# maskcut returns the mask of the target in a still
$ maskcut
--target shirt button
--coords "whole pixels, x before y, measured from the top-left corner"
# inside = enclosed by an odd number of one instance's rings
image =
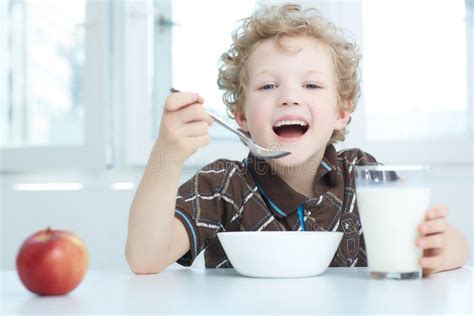
[[[312,230],[315,231],[321,231],[321,229],[319,225],[317,224],[319,223],[314,223],[312,226]]]
[[[353,263],[353,259],[351,258],[347,258],[346,261],[346,263],[348,266],[352,264]]]

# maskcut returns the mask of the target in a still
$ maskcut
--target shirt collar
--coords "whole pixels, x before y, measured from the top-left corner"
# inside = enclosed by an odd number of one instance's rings
[[[275,216],[279,218],[285,217],[296,211],[298,206],[305,202],[308,198],[304,195],[291,188],[287,183],[274,172],[266,161],[249,154],[244,162],[248,167],[257,185],[262,196],[266,200]],[[314,180],[315,192],[327,191],[322,187],[326,186],[333,187],[337,185],[337,153],[334,146],[331,144],[326,147],[325,153],[320,164],[317,168],[316,176]]]

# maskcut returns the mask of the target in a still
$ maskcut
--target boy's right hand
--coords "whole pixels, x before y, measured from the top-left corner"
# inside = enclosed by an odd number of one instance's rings
[[[210,137],[208,129],[213,122],[213,118],[209,115],[202,105],[204,101],[202,97],[195,93],[176,92],[169,95],[166,101],[161,123],[158,139],[156,145],[159,152],[166,160],[178,163],[182,163],[193,154],[197,151],[198,148],[206,146],[210,141]]]

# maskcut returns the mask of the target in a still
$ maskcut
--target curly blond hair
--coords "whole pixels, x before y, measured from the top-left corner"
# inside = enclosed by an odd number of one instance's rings
[[[246,96],[246,87],[248,82],[247,61],[257,44],[266,39],[275,38],[281,47],[281,40],[286,37],[306,36],[317,39],[327,45],[330,49],[336,72],[339,108],[346,110],[351,113],[355,110],[360,94],[360,82],[358,68],[360,57],[357,45],[346,38],[344,30],[336,26],[323,17],[317,9],[302,9],[298,4],[287,4],[260,8],[251,16],[240,20],[240,24],[232,34],[233,43],[228,50],[221,55],[219,68],[218,83],[219,88],[224,90],[223,101],[226,105],[228,114],[233,119],[236,113],[242,113]],[[339,131],[335,130],[331,138],[330,143],[344,140],[347,133],[346,128]]]

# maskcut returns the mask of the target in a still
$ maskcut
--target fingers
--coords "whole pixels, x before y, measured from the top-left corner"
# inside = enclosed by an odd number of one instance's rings
[[[184,125],[182,129],[182,135],[185,136],[190,137],[203,136],[208,134],[209,126],[207,122],[205,121],[196,121]]]
[[[436,234],[432,235],[419,238],[416,242],[417,246],[423,249],[440,248],[444,248],[445,244],[445,234]]]
[[[206,135],[194,137],[191,138],[195,144],[199,147],[203,147],[206,146],[210,143],[211,139],[209,134],[206,134]]]
[[[442,257],[440,256],[434,256],[430,257],[422,257],[420,260],[420,264],[423,269],[435,270],[440,269],[438,268],[442,266]]]
[[[423,236],[417,239],[416,243],[419,248],[423,249],[424,255],[420,260],[420,264],[423,269],[423,275],[425,276],[439,270],[443,264],[443,250],[446,245],[446,232],[448,224],[445,218],[448,212],[448,208],[443,205],[438,205],[428,210],[425,216],[425,222],[419,225],[418,230]]]
[[[212,124],[214,120],[213,119],[207,112],[200,103],[194,103],[183,108],[175,113],[176,117],[176,119],[180,122],[185,123],[197,121],[203,121],[207,122],[208,126]]]
[[[447,228],[447,222],[445,218],[436,218],[438,219],[428,220],[424,222],[425,223],[420,224],[418,228],[419,232],[423,235],[427,235],[446,232]]]
[[[423,256],[425,257],[429,257],[438,256],[441,254],[441,249],[437,248],[433,248],[429,249],[425,249],[423,252]]]
[[[168,96],[163,114],[157,143],[162,153],[165,153],[177,161],[183,161],[190,157],[200,147],[204,147],[210,143],[209,127],[214,121],[201,104],[205,101],[198,94],[190,93],[173,92]]]
[[[428,210],[425,216],[426,221],[427,220],[439,218],[442,218],[446,216],[448,212],[448,210],[447,206],[443,205],[437,205]]]
[[[168,97],[165,104],[165,109],[169,111],[176,111],[182,108],[195,103],[200,103],[201,105],[204,101],[202,97],[198,94],[194,93],[188,93],[181,92],[177,93],[171,93]]]
[[[430,249],[426,249],[422,252],[424,253],[422,258],[421,258],[419,262],[421,267],[422,267],[423,272],[423,276],[426,276],[435,272],[436,271],[440,270],[443,264],[443,258],[441,255],[442,251],[438,248],[434,248]]]

